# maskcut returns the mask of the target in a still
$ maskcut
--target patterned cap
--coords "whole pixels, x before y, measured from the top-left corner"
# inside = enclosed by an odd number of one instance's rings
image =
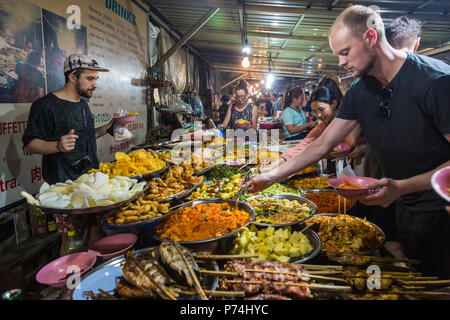
[[[86,55],[80,54],[73,54],[71,55],[65,59],[64,64],[64,73],[74,70],[78,68],[82,68],[87,69],[94,70],[102,72],[107,72],[110,70],[108,69],[102,68],[98,65],[97,61],[93,59],[93,58]]]

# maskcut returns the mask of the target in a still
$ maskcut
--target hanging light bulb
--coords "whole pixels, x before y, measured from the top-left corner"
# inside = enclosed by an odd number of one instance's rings
[[[247,68],[250,66],[250,62],[247,56],[245,56],[242,61],[242,67]]]

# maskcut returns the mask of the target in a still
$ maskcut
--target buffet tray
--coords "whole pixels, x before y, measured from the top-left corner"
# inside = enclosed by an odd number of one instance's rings
[[[149,186],[147,182],[147,184],[142,191],[127,199],[107,206],[100,206],[84,208],[72,208],[70,209],[39,206],[29,203],[28,203],[31,208],[35,209],[39,209],[43,212],[47,214],[67,214],[72,215],[85,214],[89,214],[106,213],[113,210],[118,208],[138,198],[142,194],[146,192]],[[34,197],[38,200],[39,193]]]
[[[294,195],[284,194],[281,194],[277,195],[259,195],[247,198],[246,201],[253,199],[260,198],[265,198],[286,199],[291,201],[295,200],[299,202],[300,203],[307,203],[309,207],[313,209],[312,214],[307,217],[293,222],[281,224],[277,224],[263,223],[252,222],[255,226],[262,227],[276,227],[293,226],[299,224],[300,224],[314,216],[314,215],[317,211],[317,206],[311,201],[305,198]],[[256,217],[256,212],[255,215]]]
[[[250,220],[245,224],[239,228],[228,233],[224,235],[208,239],[193,241],[176,241],[183,245],[196,245],[210,243],[215,242],[218,244],[220,240],[225,239],[230,237],[242,229],[250,224],[254,219],[255,213],[252,207],[248,203],[243,201],[238,201],[238,209],[243,210],[250,213]],[[204,203],[226,203],[230,204],[233,208],[237,200],[231,199],[222,200],[212,199],[201,199],[203,200],[192,201],[194,202],[187,203],[164,217],[166,219],[171,215],[183,208],[193,206]],[[158,237],[155,232],[154,238],[159,241],[163,241],[164,239]]]
[[[167,163],[166,162],[166,166],[163,168],[150,172],[138,175],[130,176],[128,177],[131,179],[145,180],[153,178],[153,177],[166,171],[171,165]]]

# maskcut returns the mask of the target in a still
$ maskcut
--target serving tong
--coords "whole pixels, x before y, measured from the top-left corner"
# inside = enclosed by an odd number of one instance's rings
[[[237,208],[239,200],[242,195],[244,191],[244,189],[248,189],[244,187],[247,182],[248,182],[251,171],[247,171],[244,175],[244,179],[242,183],[242,185],[239,191],[238,192],[236,197],[235,208]]]

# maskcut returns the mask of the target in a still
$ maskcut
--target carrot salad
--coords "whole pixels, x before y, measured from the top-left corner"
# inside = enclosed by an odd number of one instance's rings
[[[163,222],[156,228],[156,232],[159,237],[165,239],[169,238],[176,241],[194,241],[210,239],[224,235],[245,225],[251,218],[247,211],[232,209],[228,203],[205,203],[183,208],[172,215],[168,219]]]

